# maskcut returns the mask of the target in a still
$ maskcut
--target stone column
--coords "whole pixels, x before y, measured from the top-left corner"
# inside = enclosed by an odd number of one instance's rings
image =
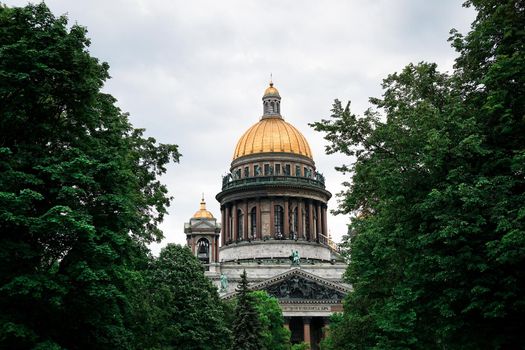
[[[297,204],[298,210],[298,232],[297,234],[298,238],[305,238],[304,233],[303,220],[303,216],[304,204],[302,199],[300,199]]]
[[[244,218],[243,227],[244,225],[243,234],[244,238],[242,239],[247,240],[249,236],[248,217],[249,216],[248,209],[248,200],[245,200],[244,211]]]
[[[324,339],[329,336],[330,332],[329,323],[329,317],[324,317],[322,318],[323,322],[323,325],[321,338]]]
[[[232,236],[231,233],[231,223],[230,219],[231,215],[231,206],[229,205],[227,205],[225,211],[226,209],[226,218],[225,227],[226,231],[225,233],[226,241],[230,241]]]
[[[284,327],[289,330],[290,330],[290,325],[291,317],[284,317]]]
[[[327,207],[323,205],[322,214],[322,220],[323,234],[328,237],[327,220]]]
[[[261,210],[260,205],[261,207],[260,199],[257,199],[256,210],[256,239],[262,239],[262,231],[261,214]]]
[[[290,223],[289,219],[290,215],[289,208],[289,199],[285,197],[284,200],[284,214],[283,212],[284,218],[284,231],[283,233],[285,237],[285,239],[289,239],[289,235],[290,231],[289,229]]]
[[[275,231],[274,216],[275,212],[274,211],[274,202],[273,197],[270,202],[270,234],[273,239],[275,236]]]
[[[308,234],[310,235],[310,240],[314,240],[315,237],[314,236],[315,228],[313,224],[313,204],[311,200],[310,200],[308,204],[309,216],[309,230]]]
[[[226,214],[225,215],[226,208],[224,207],[222,208],[221,209],[221,242],[222,246],[225,246],[226,240],[226,222],[225,218]]]
[[[215,240],[216,240],[215,249],[215,262],[219,263],[219,246],[218,237],[216,237]]]
[[[317,203],[316,208],[317,206],[317,219],[316,237],[319,239],[325,240],[325,238],[323,237],[318,237],[317,235],[322,234],[322,222],[321,207],[321,203]],[[328,242],[323,242],[326,243]]]
[[[308,344],[309,346],[311,343],[311,331],[310,327],[311,321],[311,317],[303,317],[304,336],[304,342]]]
[[[237,208],[236,204],[233,204],[231,210],[233,211],[232,220],[233,240],[236,241],[238,240],[238,232],[237,227],[238,223],[237,212]]]
[[[211,237],[211,240],[209,248],[209,252],[210,256],[209,259],[209,263],[213,263],[215,260],[214,261],[215,255],[215,237]]]

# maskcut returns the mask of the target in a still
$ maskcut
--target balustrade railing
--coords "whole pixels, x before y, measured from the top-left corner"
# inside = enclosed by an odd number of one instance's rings
[[[267,176],[257,176],[238,179],[233,179],[231,175],[223,176],[223,183],[222,190],[242,186],[259,184],[268,183],[289,183],[305,185],[309,185],[325,189],[324,179],[321,175],[316,178],[312,178],[299,176],[283,176],[279,175]]]
[[[310,234],[306,233],[306,237],[300,237],[296,232],[292,232],[287,235],[281,233],[277,233],[272,236],[268,235],[261,238],[257,238],[254,236],[249,236],[248,238],[240,237],[236,240],[228,238],[225,243],[227,245],[235,243],[247,242],[272,241],[276,240],[299,241],[303,241],[314,242],[329,246],[330,241],[329,238],[321,234],[317,234],[317,237],[314,239]]]

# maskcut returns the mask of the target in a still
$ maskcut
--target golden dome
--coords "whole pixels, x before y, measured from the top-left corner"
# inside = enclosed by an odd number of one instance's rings
[[[200,208],[193,216],[193,218],[198,219],[212,219],[214,218],[210,211],[209,212],[206,208],[206,202],[204,201],[204,197],[202,197],[200,204]]]
[[[234,160],[240,157],[253,154],[272,152],[279,152],[299,154],[313,159],[311,151],[308,143],[304,136],[293,126],[285,121],[279,116],[274,118],[264,118],[247,130],[241,137],[236,146],[233,158]]]
[[[263,98],[265,97],[272,96],[276,96],[280,97],[279,93],[277,89],[273,87],[273,82],[270,82],[270,86],[265,90]]]

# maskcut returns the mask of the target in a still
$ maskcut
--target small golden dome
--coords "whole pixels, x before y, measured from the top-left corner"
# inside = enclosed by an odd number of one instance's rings
[[[253,154],[272,152],[292,153],[302,155],[307,157],[313,159],[309,144],[304,136],[296,128],[279,117],[274,118],[266,118],[261,120],[246,131],[238,141],[233,157],[234,160],[240,157]]]
[[[270,86],[265,90],[263,98],[266,97],[275,96],[280,97],[279,93],[277,89],[273,87],[273,82],[270,82]]]
[[[202,197],[200,204],[200,208],[193,216],[193,218],[198,219],[212,219],[214,218],[210,211],[209,212],[206,208],[206,203],[204,199],[204,197]]]

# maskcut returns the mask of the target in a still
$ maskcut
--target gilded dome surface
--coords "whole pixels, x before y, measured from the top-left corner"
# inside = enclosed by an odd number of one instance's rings
[[[272,152],[280,152],[297,154],[305,156],[313,159],[309,144],[305,138],[296,128],[279,117],[262,119],[247,130],[238,141],[233,158],[234,160],[240,157],[253,154]]]
[[[200,208],[193,216],[193,218],[198,219],[212,219],[214,218],[211,212],[206,209],[206,203],[204,200],[204,198],[203,197],[200,203]]]
[[[267,97],[272,96],[280,97],[278,90],[273,86],[273,83],[270,83],[270,85],[265,91],[263,97]]]

